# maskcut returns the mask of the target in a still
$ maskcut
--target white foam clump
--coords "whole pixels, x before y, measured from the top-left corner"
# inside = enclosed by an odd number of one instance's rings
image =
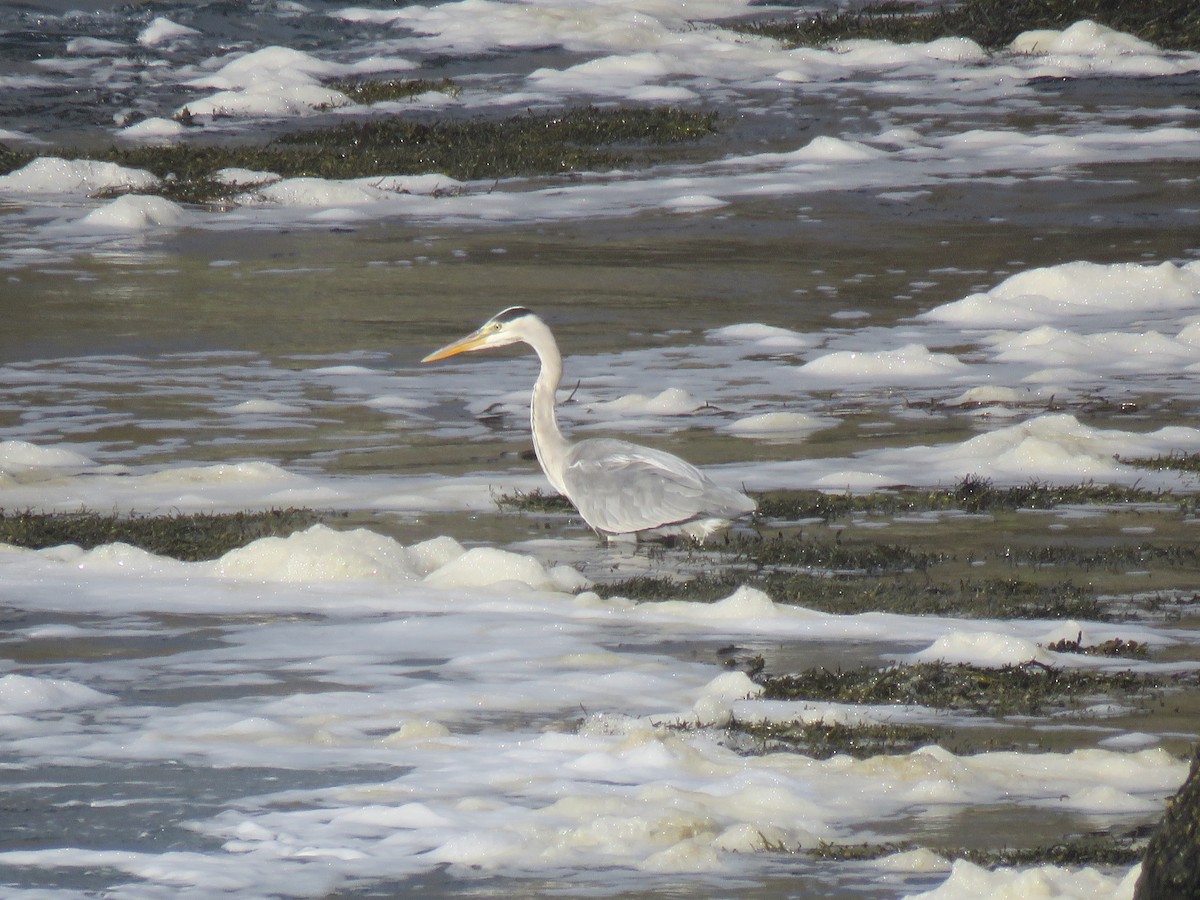
[[[141,477],[143,481],[156,484],[184,485],[205,484],[255,485],[264,486],[274,485],[307,484],[309,480],[279,466],[265,462],[244,462],[240,463],[223,463],[205,466],[186,466],[161,470]]]
[[[81,498],[89,504],[123,504],[143,510],[168,509],[208,511],[215,509],[246,509],[248,490],[252,492],[256,508],[307,505],[335,504],[345,496],[339,487],[262,461],[198,466],[182,466],[123,477],[92,481],[85,485],[74,485],[71,493],[63,496],[60,505],[70,502],[77,504]],[[53,505],[48,495],[36,501],[45,505]]]
[[[945,858],[934,852],[925,848],[896,852],[867,863],[871,867],[889,873],[922,873],[948,871],[951,865]]]
[[[319,524],[285,538],[275,537],[261,538],[243,547],[230,551],[214,563],[214,572],[221,577],[254,579],[275,582],[302,582],[384,578],[399,581],[415,580],[417,575],[405,548],[394,540],[365,529],[341,532]]]
[[[1122,465],[1116,457],[1148,457],[1200,450],[1200,429],[1171,425],[1147,434],[1085,426],[1070,414],[1046,414],[1015,424],[994,429],[961,442],[863,452],[850,466],[812,475],[807,482],[815,488],[834,490],[866,490],[897,483],[926,484],[934,472],[939,483],[972,475],[988,478],[1003,484],[1027,483],[1032,472],[1040,479],[1058,483],[1092,480],[1108,483],[1145,483],[1146,472]],[[807,470],[796,464],[770,464],[776,478],[787,478],[794,469]],[[1163,484],[1174,484],[1177,477],[1165,472],[1161,477]]]
[[[180,226],[188,221],[188,214],[183,207],[163,197],[126,194],[107,203],[88,213],[80,220],[80,224],[90,227],[117,230],[142,230],[157,227]]]
[[[676,60],[661,52],[641,52],[604,56],[571,66],[562,70],[542,67],[532,72],[527,79],[541,89],[562,92],[594,92],[598,90],[631,92],[646,89],[649,83],[674,74]]]
[[[217,88],[217,93],[185,104],[180,110],[186,109],[192,116],[254,116],[289,115],[350,105],[351,101],[342,93],[324,85],[323,80],[356,73],[407,70],[414,65],[403,59],[370,57],[349,65],[324,60],[302,51],[280,46],[269,46],[237,57],[212,73],[197,77],[189,82],[190,87]]]
[[[756,352],[763,350],[777,350],[781,351],[803,349],[813,346],[816,339],[805,334],[784,328],[757,323],[744,323],[718,328],[707,333],[710,338],[721,341],[751,344]]]
[[[667,388],[652,397],[640,394],[624,395],[613,400],[589,405],[589,411],[618,412],[624,414],[685,415],[698,409],[702,404],[682,388]]]
[[[1023,869],[1004,868],[989,870],[964,860],[954,862],[950,877],[938,887],[930,891],[908,895],[904,900],[970,900],[987,897],[991,900],[1053,900],[1131,900],[1141,869],[1139,864],[1124,875],[1108,875],[1090,867],[1077,869],[1057,866],[1045,866]]]
[[[1045,325],[1019,333],[1005,332],[991,337],[986,341],[994,352],[993,360],[1003,363],[1028,363],[1040,367],[1024,376],[1026,383],[1050,383],[1082,380],[1091,381],[1111,370],[1127,373],[1170,374],[1200,366],[1200,343],[1196,339],[1196,328],[1194,324],[1185,327],[1174,337],[1154,330],[1136,331],[1109,331],[1087,334]]]
[[[150,144],[155,143],[170,143],[182,136],[186,129],[184,125],[177,120],[158,117],[150,117],[121,129],[116,133],[120,139]]]
[[[188,564],[168,557],[160,556],[130,544],[119,541],[100,545],[86,551],[74,544],[68,544],[50,548],[41,552],[45,557],[72,564],[82,572],[97,574],[144,575],[177,575],[187,570]]]
[[[1117,456],[1154,456],[1200,446],[1200,430],[1178,426],[1169,426],[1144,434],[1094,428],[1084,425],[1069,414],[1048,414],[1013,427],[1009,435],[1020,439],[1010,452],[1025,455],[1047,449],[1044,442],[1052,442],[1057,451],[1082,463],[1077,470],[1083,476],[1091,472],[1110,471],[1119,468],[1113,459]],[[977,449],[987,452],[984,448],[985,441],[980,441]]]
[[[1088,76],[1097,73],[1128,76],[1163,76],[1194,72],[1197,67],[1197,55],[1165,52],[1156,46],[1137,37],[1085,19],[1077,22],[1062,30],[1035,30],[1022,33],[1011,42],[1008,49],[1012,54],[1022,56],[1028,61],[1022,68],[1031,76]]]
[[[307,177],[278,179],[234,199],[241,205],[268,203],[286,207],[323,208],[334,206],[352,206],[384,202],[400,202],[408,195],[425,196],[457,191],[465,186],[462,182],[439,173],[428,173],[423,175],[374,177],[337,180]]]
[[[117,55],[128,51],[128,45],[117,41],[90,37],[79,37],[68,40],[66,44],[66,50],[69,55],[103,56]]]
[[[188,83],[194,86],[230,89],[251,87],[267,73],[272,73],[277,77],[294,79],[312,83],[315,77],[331,77],[342,73],[345,67],[336,63],[323,60],[305,52],[282,46],[269,46],[236,57],[213,73],[194,78]]]
[[[810,171],[814,164],[832,164],[863,163],[888,158],[888,152],[856,141],[846,140],[830,136],[818,136],[803,146],[791,151],[759,153],[725,159],[726,165],[737,167],[772,165],[805,172]]]
[[[993,385],[981,385],[969,389],[955,397],[943,402],[948,406],[965,406],[979,404],[1017,404],[1031,398],[1028,390],[1023,391],[1012,388]]]
[[[223,578],[283,583],[328,582],[354,580],[381,580],[404,583],[421,581],[432,588],[453,589],[515,585],[536,590],[567,592],[586,586],[587,582],[577,571],[564,565],[548,570],[534,557],[490,547],[464,548],[451,538],[441,537],[407,547],[389,537],[362,528],[343,532],[319,524],[285,537],[266,537],[229,552],[211,564],[212,574]]]
[[[157,186],[160,180],[148,171],[124,167],[114,163],[84,160],[70,160],[54,157],[39,157],[18,170],[0,177],[0,193],[35,194],[80,194],[89,195],[104,191],[121,190],[144,190]]]
[[[341,73],[341,67],[318,59],[306,53],[289,48],[274,46],[260,49],[231,61],[214,73],[192,80],[191,86],[218,88],[218,92],[205,98],[188,102],[180,111],[186,109],[192,116],[255,116],[291,114],[310,111],[317,108],[345,106],[350,102],[344,94],[321,85],[319,78],[329,78]]]
[[[974,474],[1004,483],[1025,483],[1035,471],[1040,478],[1056,481],[1080,480],[1129,481],[1130,471],[1119,463],[1115,457],[1150,457],[1200,448],[1200,429],[1172,425],[1147,434],[1094,428],[1065,413],[1051,413],[977,435],[963,442],[936,446],[917,446],[868,454],[863,459],[889,483],[923,483],[931,470],[944,480]],[[848,481],[846,471],[829,477],[830,486],[843,487],[848,483],[859,484],[855,478]],[[1142,479],[1145,473],[1138,472],[1135,478]]]
[[[396,413],[403,412],[412,412],[424,409],[433,404],[428,400],[393,394],[382,394],[363,401],[363,405],[373,409]]]
[[[175,22],[163,16],[159,16],[154,19],[138,33],[137,40],[139,44],[149,47],[157,46],[191,36],[200,34],[199,30]]]
[[[613,719],[602,714],[590,724],[589,729],[602,729],[609,733],[618,733],[645,737],[653,734],[647,727],[676,726],[685,725],[693,727],[724,727],[733,719],[735,706],[744,706],[746,702],[753,702],[765,691],[764,687],[752,681],[743,671],[722,673],[703,686],[690,710],[684,712],[652,715],[642,718]]]
[[[426,576],[450,562],[462,556],[467,550],[454,538],[443,535],[423,541],[408,548],[409,556],[417,571]]]
[[[965,664],[986,668],[998,668],[1032,662],[1051,664],[1055,659],[1050,653],[1033,641],[1003,633],[953,631],[937,640],[929,647],[905,658],[913,662],[943,662],[953,664]]]
[[[763,686],[753,682],[743,671],[722,673],[705,686],[692,708],[692,721],[704,727],[724,727],[733,719],[733,707],[736,702],[760,696],[765,690]]]
[[[796,368],[795,372],[803,378],[824,381],[835,380],[840,383],[885,381],[889,385],[913,385],[945,383],[945,379],[953,379],[969,373],[969,367],[953,355],[933,352],[921,344],[909,344],[895,350],[867,351],[834,351],[814,359]]]
[[[633,55],[629,64],[649,77],[664,74],[663,50],[683,41],[680,33],[689,21],[736,14],[746,3],[714,0],[690,0],[687,4],[622,0],[618,2],[557,4],[540,2],[516,5],[492,0],[462,0],[426,5],[415,4],[392,10],[351,7],[332,14],[347,21],[401,26],[427,37],[429,45],[453,50],[458,56],[500,48],[559,46],[577,53],[619,51]],[[619,68],[628,57],[622,56],[605,68]]]
[[[249,169],[240,167],[228,167],[219,170],[213,174],[212,179],[218,183],[236,186],[259,186],[280,181],[282,177],[276,173]]]
[[[586,585],[586,580],[573,569],[563,566],[548,571],[540,562],[532,557],[491,547],[475,547],[446,562],[425,577],[425,584],[440,588],[476,588],[507,584],[515,584],[536,590],[563,591],[576,590]]]
[[[1081,20],[1063,30],[1032,30],[1021,33],[1009,44],[1011,52],[1040,55],[1062,54],[1100,57],[1108,57],[1134,54],[1157,55],[1159,51],[1156,46],[1133,35],[1113,29],[1090,20]]]
[[[790,158],[796,161],[813,161],[842,163],[870,161],[886,157],[887,153],[858,142],[846,140],[830,136],[818,136],[803,147],[789,154]]]
[[[21,440],[0,441],[0,476],[19,480],[73,473],[96,466],[94,461],[78,452],[60,447],[45,447]]]
[[[794,412],[773,412],[742,417],[727,425],[721,430],[742,437],[780,437],[806,434],[838,424],[835,419]]]
[[[45,711],[95,706],[113,702],[115,698],[73,681],[11,674],[0,677],[0,713],[11,714],[25,714]]]
[[[977,293],[922,313],[918,318],[970,327],[1017,327],[1031,325],[1043,326],[1057,320],[1114,312],[1190,309],[1200,301],[1200,263],[1194,262],[1181,266],[1168,262],[1157,265],[1145,265],[1130,263],[1106,265],[1087,262],[1073,262],[1055,266],[1031,269],[1012,276],[987,292]]]
[[[632,611],[636,616],[655,617],[666,616],[704,622],[739,621],[760,623],[766,620],[783,618],[793,620],[820,619],[828,620],[835,617],[831,614],[822,613],[796,606],[782,606],[775,603],[765,592],[743,585],[727,598],[711,603],[673,600],[641,603]]]

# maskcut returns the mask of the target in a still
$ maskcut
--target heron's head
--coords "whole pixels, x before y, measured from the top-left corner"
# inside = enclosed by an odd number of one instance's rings
[[[497,314],[475,331],[422,358],[421,362],[432,362],[448,358],[462,353],[505,346],[520,342],[529,342],[532,335],[538,329],[544,330],[545,326],[539,318],[527,309],[520,307],[510,307]]]

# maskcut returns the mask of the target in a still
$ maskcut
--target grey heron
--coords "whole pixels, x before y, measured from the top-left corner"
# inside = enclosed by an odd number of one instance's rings
[[[552,332],[542,319],[523,307],[511,307],[497,314],[473,332],[424,357],[424,364],[464,353],[522,343],[529,345],[540,359],[540,370],[531,396],[531,429],[536,456],[551,486],[572,502],[588,525],[609,540],[642,536],[684,535],[698,541],[757,509],[754,501],[739,491],[717,485],[693,465],[670,453],[620,440],[595,438],[572,442],[563,435],[556,418],[556,394],[562,378],[562,358]]]

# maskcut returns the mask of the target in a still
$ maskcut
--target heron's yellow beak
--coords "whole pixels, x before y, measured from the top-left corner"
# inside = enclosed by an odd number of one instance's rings
[[[420,362],[425,363],[442,360],[456,355],[485,347],[485,337],[480,331],[476,331],[447,345],[423,358]]]

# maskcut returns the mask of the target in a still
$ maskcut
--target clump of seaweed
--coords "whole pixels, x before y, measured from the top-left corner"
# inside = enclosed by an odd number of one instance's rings
[[[1048,644],[1047,649],[1055,652],[1107,657],[1145,659],[1149,656],[1149,646],[1144,642],[1113,638],[1096,645],[1083,645],[1082,640],[1082,632],[1073,640],[1065,638]]]
[[[858,514],[892,514],[922,511],[927,508],[912,492],[880,491],[863,494],[846,493],[834,494],[811,490],[788,490],[754,495],[758,507],[757,514],[760,520],[794,522],[816,519],[828,522]]]
[[[1133,567],[1141,568],[1153,565],[1194,568],[1200,567],[1200,548],[1193,543],[1158,544],[1140,543],[1135,545],[1112,545],[1099,549],[1075,546],[1068,544],[1042,545],[1023,548],[1005,548],[1001,553],[1004,559],[1011,563],[1035,566],[1071,566],[1086,571],[1104,569],[1116,571]]]
[[[592,589],[602,597],[622,597],[633,600],[644,601],[675,599],[697,602],[710,602],[729,596],[738,586],[746,583],[746,579],[738,577],[731,573],[705,573],[686,580],[646,575],[639,575],[619,580],[596,584]]]
[[[888,576],[877,578],[815,578],[805,575],[774,572],[750,583],[758,585],[776,601],[839,614],[856,614],[875,611],[909,615],[948,615],[979,618],[1028,618],[1105,620],[1110,617],[1093,590],[1068,580],[1046,583],[1004,578],[937,580]]]
[[[853,725],[819,722],[765,722],[751,723],[735,721],[726,728],[725,741],[742,753],[762,754],[783,751],[799,753],[814,759],[826,759],[836,755],[849,755],[859,760],[879,755],[907,753],[937,740],[938,730],[922,725],[871,723]]]
[[[6,173],[24,166],[34,159],[35,155],[26,151],[21,151],[15,150],[3,144],[0,144],[0,173]]]
[[[424,79],[402,79],[335,80],[326,82],[326,86],[341,93],[355,103],[367,105],[380,102],[410,99],[425,93],[436,92],[454,96],[461,94],[462,88],[449,78],[444,78],[438,82]]]
[[[1115,457],[1119,463],[1133,467],[1157,471],[1165,471],[1170,470],[1196,473],[1200,472],[1200,453],[1185,453],[1180,452],[1160,455],[1152,457]]]
[[[1192,589],[1170,589],[1132,595],[1123,599],[1123,603],[1140,615],[1172,621],[1179,621],[1183,616],[1200,612],[1200,593]]]
[[[940,849],[935,852],[947,859],[964,859],[982,867],[991,868],[1045,865],[1072,866],[1094,865],[1115,866],[1129,866],[1141,861],[1145,852],[1145,840],[1135,833],[1120,835],[1089,834],[1051,844],[1024,848],[981,849],[975,848]]]
[[[230,185],[214,178],[218,170],[235,167],[274,173],[283,177],[312,177],[344,179],[437,172],[461,180],[557,174],[611,168],[658,160],[659,148],[702,139],[716,131],[716,114],[671,107],[627,107],[601,108],[591,106],[553,113],[523,115],[497,120],[419,122],[405,116],[387,116],[286,133],[265,144],[212,145],[195,142],[163,146],[110,147],[96,151],[58,151],[73,158],[106,161],[151,172],[163,180],[154,191],[178,202],[213,203],[229,199],[245,191],[245,186]],[[0,173],[27,163],[31,157],[11,151],[0,152]]]
[[[1175,502],[1179,499],[1165,491],[1154,491],[1134,486],[1096,484],[1092,482],[1063,486],[1032,480],[1022,485],[999,488],[989,479],[969,474],[949,489],[880,491],[867,494],[826,494],[816,491],[788,491],[757,495],[760,518],[796,521],[815,518],[830,521],[854,515],[891,515],[943,511],[958,511],[976,514],[1014,511],[1020,509],[1050,509],[1064,505],[1113,505]]]
[[[502,493],[494,496],[493,501],[499,511],[524,512],[538,514],[576,513],[574,505],[564,496],[536,488],[529,491],[516,491],[512,493]]]
[[[1087,834],[1068,837],[1052,844],[1020,848],[983,849],[979,848],[949,847],[930,848],[933,852],[947,860],[963,859],[985,868],[1045,865],[1078,866],[1090,865],[1129,866],[1141,861],[1145,852],[1146,838],[1139,830],[1118,834]],[[915,842],[900,842],[849,844],[821,842],[814,848],[803,852],[814,859],[830,861],[868,861],[920,848]]]
[[[139,515],[122,516],[102,514],[84,510],[72,513],[0,512],[0,542],[33,549],[72,544],[88,549],[107,543],[124,542],[156,554],[187,561],[211,560],[259,538],[270,536],[285,536],[320,521],[322,516],[311,509],[288,508],[257,512],[175,514],[159,516]]]
[[[853,10],[844,10],[834,13],[818,13],[807,15],[802,19],[782,20],[761,20],[734,24],[729,27],[744,33],[773,38],[791,47],[804,46],[822,46],[836,41],[867,38],[901,43],[930,41],[953,33],[959,26],[956,18],[949,16],[945,10],[930,12],[921,11],[913,4],[867,4]]]
[[[1117,0],[966,0],[958,4],[930,10],[907,3],[885,2],[834,13],[820,13],[797,20],[744,23],[734,27],[747,33],[777,38],[791,46],[821,45],[840,40],[868,38],[905,42],[925,42],[944,37],[968,37],[989,50],[1006,46],[1021,32],[1036,29],[1062,29],[1082,19],[1090,19],[1169,49],[1200,50],[1200,11],[1192,0],[1148,0],[1135,4]]]
[[[597,169],[610,169],[630,163],[634,147],[658,146],[696,140],[715,132],[715,115],[667,107],[622,107],[610,109],[587,107],[560,113],[522,115],[501,120],[451,121],[423,123],[398,115],[285,134],[271,145],[299,171],[277,171],[285,175],[295,174],[347,178],[373,175],[436,172],[466,180],[551,174]]]
[[[709,603],[727,597],[743,584],[764,591],[776,602],[826,612],[842,614],[881,612],[909,615],[948,615],[977,618],[1087,619],[1099,622],[1112,617],[1093,589],[1066,580],[1044,583],[1006,578],[934,580],[923,577],[905,577],[895,574],[826,577],[808,572],[748,572],[729,569],[703,572],[688,579],[642,575],[596,584],[592,590],[604,597],[622,597],[636,601],[680,600]]]
[[[802,535],[780,533],[773,537],[739,535],[731,539],[725,552],[735,564],[760,568],[816,569],[825,572],[855,572],[874,573],[924,570],[942,560],[941,554],[923,552],[892,544],[863,543],[806,540]]]
[[[1058,486],[1033,480],[1023,485],[997,489],[989,479],[967,476],[948,493],[949,501],[958,504],[962,510],[972,513],[1024,509],[1046,510],[1065,505],[1111,505],[1161,503],[1173,500],[1171,495],[1162,491],[1154,491],[1134,486],[1088,482],[1075,485]]]
[[[1137,695],[1196,680],[1195,675],[1158,675],[1124,671],[1108,672],[1062,669],[1033,664],[987,669],[963,664],[919,663],[878,668],[867,666],[849,670],[815,668],[794,674],[760,677],[765,699],[816,700],[851,703],[918,705],[998,716],[1044,714],[1047,710],[1078,707],[1088,697]]]

